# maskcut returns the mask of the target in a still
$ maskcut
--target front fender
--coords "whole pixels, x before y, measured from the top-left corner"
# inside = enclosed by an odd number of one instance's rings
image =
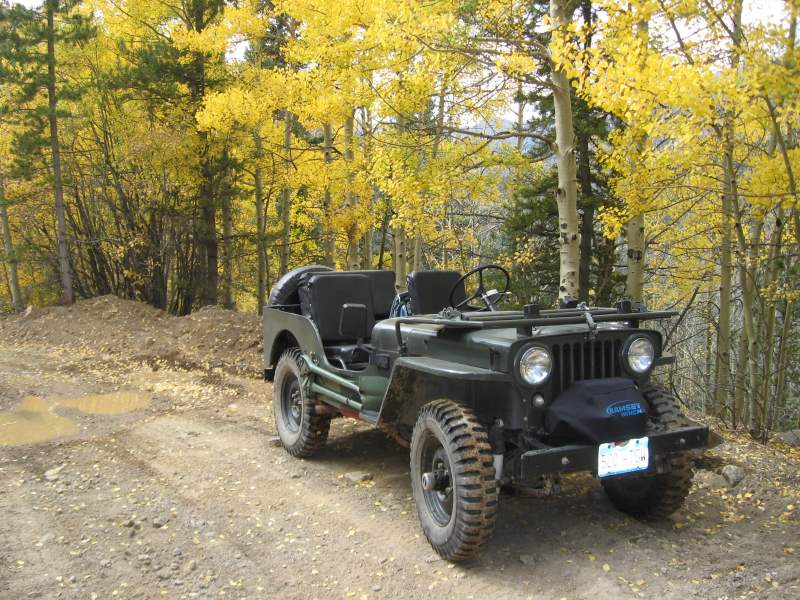
[[[446,398],[473,409],[478,413],[485,413],[484,408],[495,405],[489,412],[505,412],[506,408],[502,392],[498,395],[492,392],[500,390],[512,391],[513,387],[507,374],[429,357],[400,357],[394,363],[389,384],[386,389],[378,418],[378,424],[409,434],[422,407],[429,402],[437,399]],[[489,405],[490,398],[497,400]]]

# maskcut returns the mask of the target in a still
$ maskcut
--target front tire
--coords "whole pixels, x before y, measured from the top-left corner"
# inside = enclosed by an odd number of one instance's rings
[[[602,484],[608,497],[617,509],[639,518],[666,518],[682,506],[690,490],[693,473],[691,458],[688,452],[671,453],[667,459],[669,471],[661,474],[607,478],[602,480]],[[682,414],[678,400],[666,390],[659,386],[648,384],[642,391],[661,430],[667,430],[686,425],[688,420]]]
[[[329,432],[331,416],[316,414],[315,403],[308,395],[302,380],[301,366],[303,359],[299,349],[291,348],[283,353],[276,366],[273,384],[273,408],[277,432],[283,446],[290,455],[299,458],[306,458],[315,454],[326,442]]]
[[[485,428],[479,424],[472,411],[449,400],[436,400],[423,407],[414,428],[410,446],[412,491],[421,525],[426,537],[433,548],[442,558],[451,561],[467,560],[479,554],[493,534],[498,504],[498,494],[490,446]]]

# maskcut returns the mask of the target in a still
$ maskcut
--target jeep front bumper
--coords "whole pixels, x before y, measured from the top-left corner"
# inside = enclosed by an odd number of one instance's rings
[[[597,472],[598,460],[598,445],[569,445],[564,446],[532,450],[523,454],[518,464],[520,471],[517,475],[519,480],[534,482],[544,475],[581,471]],[[659,458],[675,452],[707,447],[709,443],[709,429],[704,426],[689,426],[649,435],[649,465],[647,471],[639,471],[638,474],[657,472]]]

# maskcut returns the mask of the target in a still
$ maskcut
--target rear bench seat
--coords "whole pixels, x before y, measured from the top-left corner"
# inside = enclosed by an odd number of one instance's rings
[[[372,294],[372,300],[373,312],[375,320],[381,320],[389,317],[391,306],[396,294],[395,283],[395,275],[393,271],[381,270],[359,270],[355,271],[327,271],[306,273],[301,280],[300,289],[304,287],[314,275],[321,275],[343,277],[354,275],[360,275],[367,278]],[[301,314],[312,316],[303,310]]]
[[[389,317],[391,306],[396,294],[395,283],[395,275],[394,271],[380,270],[361,270],[357,271],[347,271],[342,274],[357,274],[366,276],[369,280],[371,285],[373,298],[374,314],[376,320],[384,319]]]
[[[323,343],[326,355],[333,364],[342,368],[362,368],[369,361],[369,354],[363,347],[359,347],[356,340],[346,338],[339,333],[339,324],[343,305],[349,303],[366,305],[368,315],[368,332],[374,326],[376,314],[384,315],[383,308],[376,309],[373,302],[374,280],[385,285],[387,277],[381,276],[372,278],[365,273],[347,272],[311,272],[299,289],[301,312],[315,323]],[[379,288],[379,293],[386,291]]]

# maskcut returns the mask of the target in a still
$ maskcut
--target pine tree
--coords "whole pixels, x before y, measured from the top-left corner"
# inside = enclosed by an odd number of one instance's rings
[[[6,3],[0,6],[2,60],[7,65],[4,75],[11,76],[10,82],[14,84],[10,106],[6,107],[6,111],[25,121],[28,128],[27,134],[19,137],[18,146],[29,151],[31,143],[41,143],[41,114],[46,114],[57,237],[57,258],[61,287],[61,301],[66,304],[74,302],[73,277],[70,255],[59,130],[60,119],[65,115],[59,113],[59,102],[62,97],[74,98],[81,91],[69,86],[63,86],[59,76],[59,48],[65,45],[79,45],[94,34],[90,19],[75,11],[80,0],[46,0],[40,8],[30,9],[17,4],[11,7]],[[36,108],[28,114],[20,107],[32,104]],[[42,96],[46,97],[46,108],[41,102]]]

